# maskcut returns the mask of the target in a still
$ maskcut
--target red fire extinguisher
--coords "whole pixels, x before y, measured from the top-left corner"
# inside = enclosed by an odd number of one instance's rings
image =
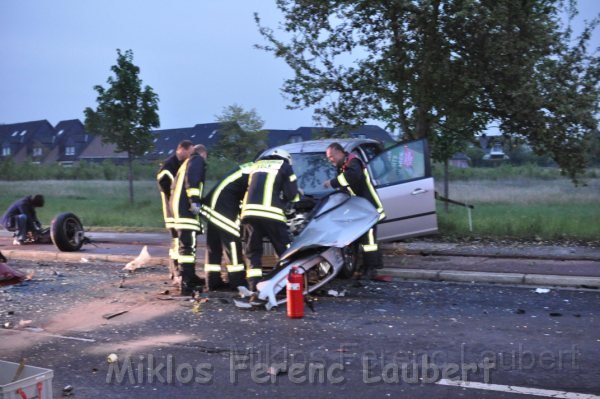
[[[299,271],[299,267],[293,266],[288,276],[287,291],[286,290],[287,298],[287,315],[291,318],[302,318],[304,315],[304,300],[303,296],[304,288],[304,276]]]

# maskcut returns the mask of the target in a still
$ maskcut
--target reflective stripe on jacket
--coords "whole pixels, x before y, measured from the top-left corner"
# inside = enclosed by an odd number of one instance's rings
[[[207,201],[202,206],[202,214],[207,220],[223,230],[237,237],[240,237],[240,210],[242,201],[248,186],[248,179],[251,169],[252,163],[248,163],[239,166],[236,170],[229,174],[217,184],[213,190],[206,197]]]
[[[182,163],[174,153],[164,161],[161,166],[156,177],[160,192],[161,198],[164,221],[167,228],[172,228],[174,220],[172,211],[169,205],[169,201],[171,193],[171,188],[178,170]]]
[[[379,197],[371,181],[368,170],[362,161],[354,154],[347,154],[345,161],[341,168],[338,168],[338,176],[330,181],[333,188],[339,188],[345,190],[350,194],[362,197],[370,201],[377,210],[379,214],[379,221],[385,218],[385,214],[383,206]]]
[[[248,189],[243,201],[241,215],[242,219],[249,217],[256,217],[267,218],[284,222],[288,221],[284,212],[285,205],[291,202],[299,201],[299,195],[296,178],[291,165],[282,159],[274,157],[270,159],[263,159],[256,162],[252,165],[249,177],[248,185]]]
[[[177,172],[175,179],[172,186],[170,202],[170,207],[173,214],[173,223],[172,227],[176,229],[192,230],[201,231],[200,219],[190,211],[191,203],[201,204],[200,200],[204,185],[206,164],[203,158],[196,154],[192,154],[189,158],[184,161]]]

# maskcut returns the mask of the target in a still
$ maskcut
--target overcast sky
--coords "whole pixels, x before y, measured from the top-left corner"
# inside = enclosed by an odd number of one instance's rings
[[[285,110],[286,102],[280,91],[283,81],[293,75],[286,64],[265,51],[254,49],[255,44],[263,43],[252,15],[257,11],[265,24],[274,28],[282,18],[272,0],[117,0],[0,0],[0,123],[13,123],[44,119],[55,125],[61,120],[72,119],[84,120],[83,109],[88,106],[96,108],[94,85],[107,86],[106,81],[111,74],[110,67],[116,63],[116,48],[134,50],[134,64],[140,67],[144,85],[150,85],[160,97],[159,113],[162,129],[185,127],[212,122],[225,106],[236,103],[247,109],[255,108],[269,129],[295,129],[299,126],[314,126],[311,110]],[[588,19],[600,12],[600,0],[579,0],[581,14]],[[598,31],[594,42],[598,44]]]

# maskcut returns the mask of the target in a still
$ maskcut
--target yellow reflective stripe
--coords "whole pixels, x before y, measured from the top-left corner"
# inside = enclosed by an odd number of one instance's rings
[[[297,179],[297,178],[295,174],[291,174],[289,178],[289,181],[292,182],[296,181]]]
[[[230,246],[231,256],[232,265],[237,265],[238,263],[237,251],[237,247],[236,242],[230,242]]]
[[[188,195],[188,197],[196,196],[200,196],[200,189],[198,188],[189,188],[186,190],[186,194]]]
[[[162,204],[163,218],[166,222],[167,219],[167,210],[166,208],[168,205],[165,194],[161,191],[160,190],[161,202]]]
[[[267,173],[264,191],[263,200],[263,204],[266,208],[272,204],[273,188],[275,180],[277,174],[277,170],[276,172]]]
[[[240,226],[239,219],[233,222],[216,212],[212,212],[209,208],[203,208],[203,216],[211,223],[225,231],[237,237],[241,236],[240,235]]]
[[[258,268],[252,268],[248,269],[246,274],[247,278],[258,277],[262,277],[262,269]]]
[[[198,219],[192,218],[185,218],[181,217],[179,218],[175,218],[174,221],[175,224],[185,224],[200,225],[200,223]]]
[[[376,191],[376,190],[372,184],[369,173],[368,173],[367,169],[364,169],[364,172],[366,180],[367,186],[369,190],[377,205],[377,211],[378,211],[380,215],[379,220],[382,220],[385,216],[384,209],[380,199]]]
[[[287,222],[287,218],[284,216],[277,215],[269,212],[254,210],[247,210],[249,211],[244,211],[242,214],[242,218],[247,217],[253,217],[251,216],[272,219],[284,222],[284,223]]]
[[[223,223],[216,219],[209,219],[209,222],[220,228],[225,231],[239,238],[240,234],[240,233],[239,229],[236,229],[232,228],[228,225]]]
[[[337,176],[337,180],[342,187],[348,187],[349,185],[349,184],[345,177],[343,173],[341,173]]]
[[[204,271],[207,272],[220,272],[221,270],[221,266],[216,264],[205,264],[204,267]]]
[[[209,220],[214,219],[218,219],[218,220],[234,229],[238,230],[240,227],[240,222],[239,218],[234,221],[231,220],[226,217],[218,212],[203,205],[201,209],[203,215]]]
[[[299,194],[295,194],[297,195],[290,201],[293,202],[298,202],[300,200],[300,196]]]
[[[256,171],[264,172],[269,173],[273,170],[279,170],[283,164],[285,162],[282,160],[259,160],[252,165],[253,170]]]
[[[254,210],[268,212],[283,216],[285,215],[282,209],[277,207],[260,205],[261,204],[246,204],[244,207],[243,211]]]
[[[173,228],[179,230],[190,230],[199,231],[200,229],[200,225],[182,224],[174,223],[172,227]]]
[[[182,264],[185,263],[195,263],[195,256],[193,255],[179,255],[178,260],[178,262]]]
[[[187,168],[187,165],[189,161],[188,157],[182,164],[178,170],[175,180],[175,186],[173,192],[172,205],[172,211],[175,219],[177,219],[179,215],[179,207],[182,190],[184,179],[185,172]]]
[[[212,195],[210,207],[213,209],[216,207],[216,204],[221,192],[227,185],[241,177],[243,173],[241,169],[225,178],[217,187]]]
[[[341,173],[337,176],[337,180],[341,186],[347,189],[352,196],[354,196],[356,195],[350,186],[348,182],[343,173]]]
[[[170,171],[165,169],[165,170],[160,171],[157,175],[156,179],[159,180],[161,180],[166,174],[172,182],[174,179],[174,177]]]
[[[362,245],[363,251],[366,252],[373,252],[378,250],[378,246],[377,244],[374,244],[370,245]]]
[[[231,265],[227,265],[227,270],[229,273],[240,272],[244,271],[245,268],[243,264],[235,264]]]
[[[375,242],[374,231],[375,230],[371,229],[368,232],[368,243],[371,244],[376,244]]]

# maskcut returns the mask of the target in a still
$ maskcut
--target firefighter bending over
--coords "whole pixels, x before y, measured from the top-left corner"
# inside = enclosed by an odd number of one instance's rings
[[[248,189],[243,201],[241,215],[247,240],[245,252],[250,264],[247,273],[248,287],[251,291],[255,291],[256,285],[262,278],[262,271],[263,237],[268,237],[279,257],[284,252],[291,242],[286,225],[287,219],[284,212],[287,203],[299,201],[299,192],[295,175],[291,165],[292,159],[287,151],[278,149],[273,151],[269,156],[263,157],[254,163],[249,176]]]
[[[207,247],[204,267],[207,289],[212,290],[226,286],[221,277],[221,264],[223,252],[225,252],[229,287],[235,289],[239,286],[247,286],[240,234],[240,207],[248,186],[248,177],[253,163],[248,163],[239,166],[219,182],[203,202],[202,209],[202,214],[207,221],[206,242]]]
[[[205,179],[207,151],[204,145],[196,145],[191,155],[180,166],[173,183],[170,201],[170,205],[173,216],[173,227],[177,230],[179,246],[177,259],[181,276],[180,290],[182,295],[193,295],[195,291],[201,291],[205,282],[195,274],[196,235],[203,230],[198,216],[201,208],[201,197]]]
[[[322,184],[328,188],[334,188],[343,190],[352,195],[360,196],[368,200],[378,210],[380,222],[385,216],[383,207],[379,197],[372,183],[367,169],[363,162],[354,154],[345,152],[342,146],[338,143],[331,143],[326,150],[326,155],[329,162],[337,168],[338,174],[336,178],[326,181]],[[375,277],[376,269],[381,267],[381,259],[377,242],[376,233],[376,225],[363,235],[359,240],[360,245],[363,252],[363,265],[357,276],[362,274],[369,278]]]
[[[171,237],[171,246],[169,250],[169,264],[170,278],[176,280],[179,285],[180,273],[178,267],[178,236],[177,231],[174,227],[174,222],[173,213],[169,203],[171,192],[171,188],[178,170],[181,165],[191,154],[194,150],[194,146],[192,142],[188,140],[183,140],[178,145],[174,154],[163,161],[157,175],[157,181],[160,192],[165,226],[170,233]]]

